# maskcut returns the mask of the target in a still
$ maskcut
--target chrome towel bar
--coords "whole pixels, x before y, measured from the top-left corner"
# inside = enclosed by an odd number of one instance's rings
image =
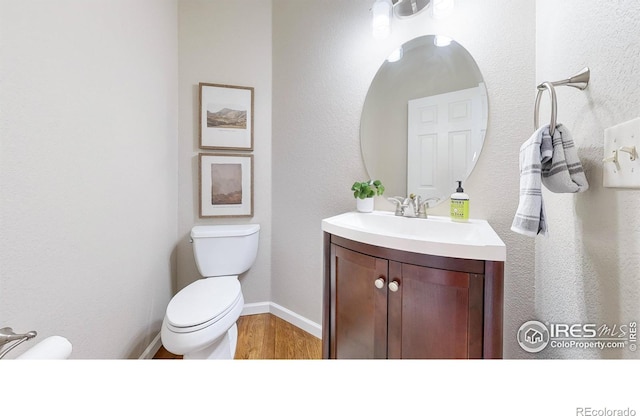
[[[539,107],[542,94],[545,90],[549,91],[551,102],[551,120],[549,125],[550,135],[553,136],[557,122],[557,100],[555,90],[555,86],[568,86],[582,90],[584,90],[588,85],[590,78],[590,69],[586,67],[568,79],[552,82],[543,82],[537,86],[537,92],[535,104],[534,119],[534,126],[536,130],[539,128]]]

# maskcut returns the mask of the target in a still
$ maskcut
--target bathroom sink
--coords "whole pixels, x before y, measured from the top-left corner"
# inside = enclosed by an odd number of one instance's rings
[[[337,236],[372,245],[405,251],[431,255],[458,258],[498,261],[506,261],[506,246],[486,220],[471,219],[467,222],[454,222],[449,217],[430,216],[426,219],[395,216],[393,212],[379,211],[364,213],[353,211],[322,220],[322,230]]]

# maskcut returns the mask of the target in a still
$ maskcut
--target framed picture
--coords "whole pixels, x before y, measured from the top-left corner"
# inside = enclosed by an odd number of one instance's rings
[[[250,87],[200,83],[199,88],[200,114],[200,148],[207,149],[253,150],[253,105],[254,89]]]
[[[241,154],[213,154],[199,153],[200,218],[211,217],[253,217],[253,155]]]

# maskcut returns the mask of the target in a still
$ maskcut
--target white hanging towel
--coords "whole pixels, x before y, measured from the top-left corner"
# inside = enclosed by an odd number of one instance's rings
[[[563,125],[557,125],[552,139],[549,133],[549,125],[544,125],[535,131],[531,137],[521,146],[519,155],[520,185],[519,204],[511,227],[512,231],[528,236],[534,237],[539,234],[546,235],[548,230],[541,187],[542,183],[551,191],[557,193],[571,193],[582,192],[588,190],[588,184],[573,141],[570,133]]]
[[[556,193],[572,193],[583,192],[587,190],[589,186],[580,160],[570,132],[566,127],[561,124],[556,127],[552,140],[549,136],[548,128],[543,134],[543,142],[550,140],[552,141],[553,153],[551,159],[542,164],[542,182],[549,191]]]

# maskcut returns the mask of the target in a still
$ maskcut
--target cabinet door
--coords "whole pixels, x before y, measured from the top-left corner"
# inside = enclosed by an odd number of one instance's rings
[[[331,333],[330,358],[346,358],[350,359],[361,358],[387,358],[387,301],[386,282],[388,261],[331,245],[331,300],[332,308],[330,321]],[[384,279],[384,284],[381,289],[376,286],[376,279]]]
[[[459,272],[435,269],[394,262],[390,262],[389,269],[390,282],[397,282],[397,291],[389,291],[389,344],[388,348],[389,358],[439,358],[443,359],[456,358],[482,358],[483,276]]]

